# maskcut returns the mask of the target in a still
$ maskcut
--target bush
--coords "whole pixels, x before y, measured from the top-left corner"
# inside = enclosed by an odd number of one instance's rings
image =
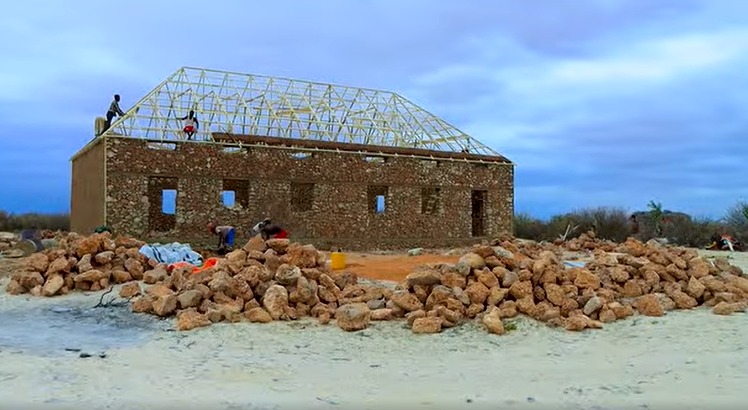
[[[690,220],[680,219],[666,226],[663,233],[672,243],[682,246],[702,248],[709,245],[712,241],[712,236],[719,233],[722,233],[725,229],[724,225],[707,218],[699,218]]]
[[[514,236],[518,238],[533,240],[538,241],[546,239],[546,234],[547,228],[544,222],[525,213],[522,213],[514,215]]]
[[[24,229],[34,229],[61,230],[65,231],[69,230],[70,222],[68,214],[52,214],[30,213],[15,215],[4,211],[0,211],[0,231],[9,231],[13,232],[20,231]]]
[[[724,218],[725,230],[731,235],[742,242],[746,242],[748,239],[748,203],[741,201],[728,210],[726,215]]]
[[[625,241],[631,234],[631,228],[628,221],[628,213],[623,209],[618,208],[598,207],[599,208],[584,209],[576,211],[563,215],[553,217],[549,223],[548,231],[549,239],[552,240],[557,238],[566,232],[567,226],[576,227],[576,229],[567,236],[567,239],[575,238],[588,231],[594,231],[598,238],[621,242]]]

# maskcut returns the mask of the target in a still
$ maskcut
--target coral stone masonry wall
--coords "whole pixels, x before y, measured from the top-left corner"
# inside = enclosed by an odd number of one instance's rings
[[[118,233],[125,233],[147,240],[167,239],[193,243],[215,245],[216,239],[207,233],[205,226],[210,220],[239,227],[238,241],[246,240],[249,227],[263,218],[270,217],[288,229],[294,240],[311,243],[321,248],[341,247],[345,249],[454,246],[512,231],[513,213],[513,165],[504,159],[482,163],[438,157],[386,156],[375,152],[316,150],[308,146],[304,148],[275,145],[228,146],[201,142],[178,142],[165,146],[139,139],[107,137],[101,145],[106,147],[106,222]],[[224,197],[232,198],[232,203],[224,203]]]
[[[97,140],[86,147],[80,152],[72,163],[71,194],[71,230],[81,232],[92,232],[95,228],[104,224],[106,215],[105,206],[105,144],[104,140]]]

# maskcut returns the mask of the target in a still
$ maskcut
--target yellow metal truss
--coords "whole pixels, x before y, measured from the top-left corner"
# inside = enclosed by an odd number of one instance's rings
[[[134,105],[103,134],[166,141],[186,139],[181,119],[192,109],[196,112],[200,127],[194,139],[211,142],[213,132],[267,136],[437,150],[499,156],[496,152],[463,132],[396,93],[378,90],[350,87],[299,80],[187,67],[179,69]]]

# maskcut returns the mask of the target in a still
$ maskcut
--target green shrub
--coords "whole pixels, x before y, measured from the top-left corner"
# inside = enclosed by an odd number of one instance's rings
[[[725,231],[742,242],[748,241],[748,203],[740,201],[729,209],[724,219]]]
[[[682,246],[703,248],[711,243],[711,239],[713,235],[721,233],[725,230],[724,225],[708,218],[695,218],[691,220],[678,219],[664,227],[663,234],[672,243]]]
[[[547,228],[544,222],[525,213],[520,213],[514,215],[514,236],[518,238],[540,241],[545,239]]]
[[[601,239],[606,239],[618,242],[624,241],[631,234],[631,230],[628,220],[628,213],[623,208],[599,207],[598,208],[582,209],[566,214],[552,217],[549,223],[548,233],[551,237],[551,239],[555,239],[566,232],[568,225],[575,230],[567,235],[567,239],[575,238],[589,231],[594,231],[597,237]]]

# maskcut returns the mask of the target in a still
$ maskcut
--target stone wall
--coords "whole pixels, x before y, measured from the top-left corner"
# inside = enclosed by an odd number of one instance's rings
[[[288,229],[293,239],[314,244],[322,248],[364,249],[451,246],[481,240],[473,235],[472,190],[486,190],[483,237],[492,237],[512,230],[513,202],[513,168],[511,164],[481,164],[443,159],[436,161],[407,157],[384,157],[373,154],[302,151],[273,146],[261,146],[225,148],[219,145],[199,142],[178,142],[164,150],[142,140],[108,137],[107,142],[107,223],[117,231],[152,240],[165,238],[198,244],[215,244],[216,238],[207,234],[206,225],[210,221],[239,227],[239,242],[246,240],[249,228],[264,217],[271,217]],[[173,216],[162,213],[161,194],[165,189],[176,190],[176,211]],[[223,190],[234,191],[234,206],[230,208],[221,203]],[[385,212],[376,213],[377,195],[385,196]]]
[[[72,160],[71,197],[71,213],[70,218],[71,230],[88,233],[105,223],[105,209],[104,205],[105,195],[105,146],[103,140],[98,140],[83,148]]]

